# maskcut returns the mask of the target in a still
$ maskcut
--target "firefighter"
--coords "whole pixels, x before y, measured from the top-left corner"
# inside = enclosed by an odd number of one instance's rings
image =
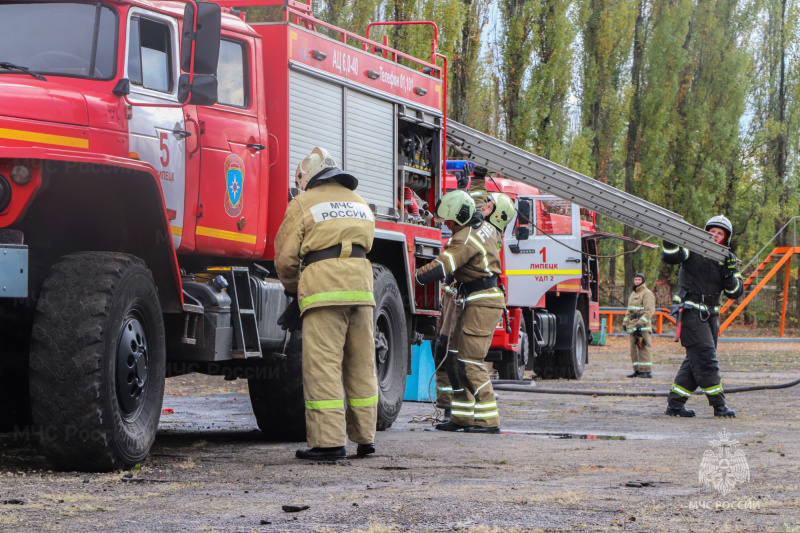
[[[378,394],[373,337],[373,272],[366,254],[372,246],[374,233],[374,216],[367,203],[355,192],[358,182],[355,177],[340,170],[327,150],[317,147],[296,168],[296,187],[303,192],[290,202],[275,241],[277,272],[292,302],[277,322],[286,330],[303,329],[303,379],[308,449],[297,450],[295,457],[314,460],[333,460],[345,458],[346,437],[358,444],[356,453],[361,457],[375,452],[374,438],[376,427]]]
[[[498,235],[493,226],[485,222],[481,213],[475,210],[474,202],[466,192],[458,190],[446,194],[436,206],[433,214],[451,229],[453,236],[441,255],[415,272],[415,281],[422,285],[443,279],[452,274],[455,280],[456,299],[454,303],[462,308],[461,315],[454,322],[445,363],[453,391],[450,421],[436,425],[436,429],[447,431],[463,430],[481,433],[499,433],[499,414],[489,375],[484,362],[494,331],[505,307],[504,295],[498,286],[498,275],[500,271],[500,260],[497,247]]]
[[[442,363],[445,359],[448,343],[452,335],[453,327],[460,318],[462,307],[455,304],[456,290],[453,284],[454,278],[450,274],[443,285],[443,298],[441,314],[437,319],[437,337],[434,347],[434,360],[437,370],[435,374],[437,397],[436,404],[438,408],[443,409],[445,418],[450,418],[453,389],[447,373],[447,369]],[[515,207],[513,201],[506,195],[502,193],[489,193],[490,200],[480,209],[486,219],[496,230],[501,235],[515,215]],[[448,247],[451,241],[447,242]],[[500,245],[498,240],[498,250]],[[470,195],[474,199],[474,195]]]
[[[681,365],[669,393],[666,415],[684,417],[694,417],[696,412],[685,408],[685,403],[698,386],[703,390],[709,403],[714,409],[714,416],[735,418],[735,412],[726,406],[716,352],[719,327],[719,314],[720,296],[723,292],[727,298],[736,299],[743,293],[743,284],[738,269],[736,256],[731,252],[722,264],[664,241],[662,251],[662,260],[667,263],[681,265],[679,273],[679,293],[673,298],[678,302],[679,336],[681,344],[686,350],[686,356]],[[724,216],[715,216],[708,220],[704,229],[712,234],[717,243],[729,247],[733,231],[732,223]]]
[[[655,297],[645,284],[646,278],[643,273],[638,273],[634,276],[633,285],[633,290],[629,298],[627,311],[622,324],[623,330],[630,333],[630,353],[634,372],[626,377],[631,378],[652,378],[651,325],[653,315],[655,311]]]

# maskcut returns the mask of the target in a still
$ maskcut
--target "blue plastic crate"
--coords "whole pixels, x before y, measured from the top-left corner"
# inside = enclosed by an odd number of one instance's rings
[[[413,346],[412,351],[412,374],[407,376],[406,387],[404,398],[407,401],[431,401],[431,393],[434,401],[436,397],[435,380],[431,381],[431,377],[434,375],[435,367],[432,356],[430,341],[425,341],[419,346]],[[430,382],[430,394],[427,388]]]

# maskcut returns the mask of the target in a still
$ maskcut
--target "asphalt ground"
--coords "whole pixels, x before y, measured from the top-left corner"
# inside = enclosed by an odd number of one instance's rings
[[[303,462],[293,456],[302,443],[263,442],[251,411],[245,382],[193,375],[168,380],[161,426],[149,460],[132,471],[102,474],[53,472],[34,446],[35,437],[21,432],[0,435],[0,531],[254,531],[343,532],[460,531],[476,533],[534,531],[800,531],[800,468],[797,431],[800,420],[800,388],[729,395],[728,404],[737,411],[737,419],[715,419],[703,396],[694,396],[687,406],[698,410],[696,419],[664,417],[665,398],[571,396],[500,392],[501,436],[438,432],[424,419],[434,413],[429,404],[406,401],[395,425],[376,436],[377,454],[364,459],[352,458],[332,464]],[[655,339],[654,379],[628,379],[627,338],[609,338],[606,347],[590,347],[590,361],[583,380],[536,382],[538,387],[584,390],[667,391],[683,355],[679,347],[667,339]],[[788,382],[800,376],[800,346],[791,344],[727,343],[719,347],[724,386]]]

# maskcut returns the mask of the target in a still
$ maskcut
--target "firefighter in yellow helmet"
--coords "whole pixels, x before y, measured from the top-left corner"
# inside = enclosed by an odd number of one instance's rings
[[[371,249],[374,233],[374,216],[368,204],[355,192],[358,182],[355,177],[340,170],[327,150],[317,147],[296,168],[296,185],[302,192],[290,202],[275,241],[277,273],[292,301],[278,321],[285,330],[303,329],[303,377],[308,449],[297,450],[297,458],[316,460],[335,460],[345,458],[346,437],[358,444],[357,455],[367,455],[375,452],[374,438],[376,427],[378,395],[373,337],[373,272],[366,254]]]
[[[500,260],[497,246],[498,234],[494,227],[485,221],[480,211],[476,212],[473,200],[466,191],[456,190],[444,196],[434,209],[434,215],[445,222],[454,234],[441,255],[415,272],[415,279],[418,284],[425,284],[444,279],[451,274],[455,277],[456,304],[464,309],[453,326],[445,364],[453,388],[451,421],[437,425],[436,429],[447,431],[463,430],[482,433],[499,433],[499,414],[490,379],[484,360],[490,346],[493,334],[505,307],[504,295],[497,285],[500,271]]]

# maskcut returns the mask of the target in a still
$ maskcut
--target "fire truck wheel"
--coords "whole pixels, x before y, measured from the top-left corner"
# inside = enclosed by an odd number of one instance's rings
[[[405,311],[401,294],[394,277],[389,269],[381,265],[373,265],[374,285],[373,291],[376,304],[374,311],[374,335],[376,359],[376,368],[379,392],[377,429],[382,431],[390,427],[398,416],[404,397],[409,351],[409,346]]]
[[[557,363],[557,377],[567,379],[579,379],[583,376],[588,350],[588,346],[586,330],[582,314],[576,310],[573,325],[571,344],[570,348],[562,350],[555,350],[555,354]]]
[[[252,407],[259,428],[266,439],[274,441],[297,442],[306,440],[305,409],[303,394],[302,361],[302,330],[293,331],[286,349],[286,357],[276,366],[256,366],[250,369],[252,375],[248,376],[249,394]]]
[[[526,355],[529,349],[529,341],[527,333],[526,322],[522,320],[520,326],[518,349],[517,351],[505,350],[503,353],[503,359],[498,369],[499,379],[514,380],[523,380],[527,361]]]
[[[34,320],[30,357],[30,382],[33,422],[41,434],[40,444],[43,454],[59,469],[102,471],[128,468],[146,459],[155,437],[163,401],[165,374],[165,332],[159,299],[152,275],[141,259],[127,254],[104,252],[80,252],[63,257],[54,265],[44,284]]]

